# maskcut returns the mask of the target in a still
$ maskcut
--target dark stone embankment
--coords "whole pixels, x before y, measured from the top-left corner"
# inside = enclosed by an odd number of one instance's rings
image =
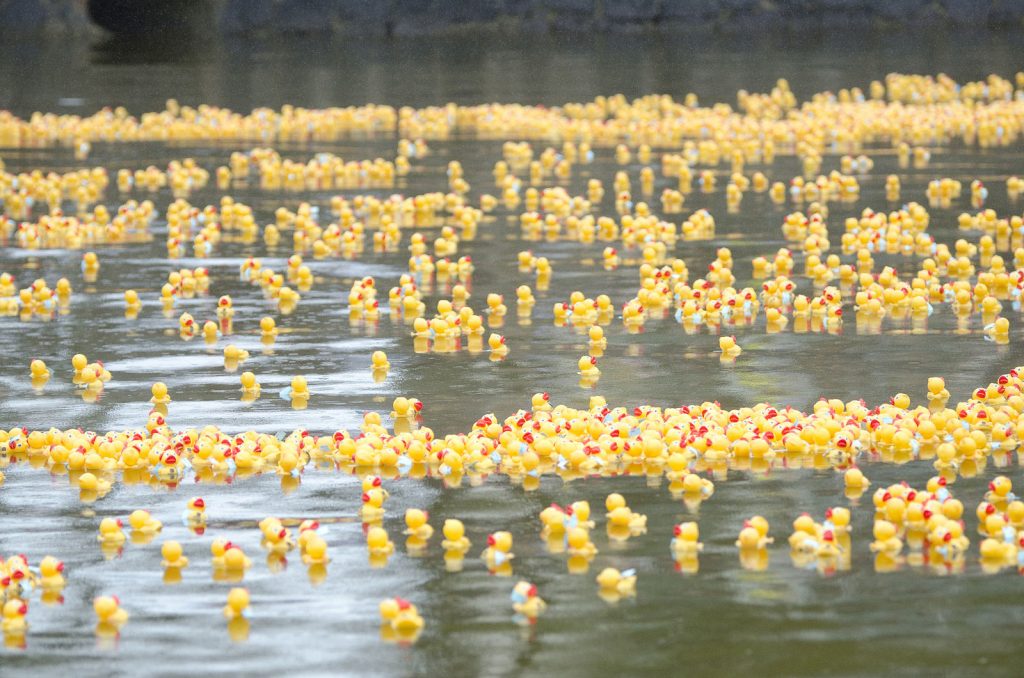
[[[450,33],[471,29],[485,29],[514,34],[565,31],[607,32],[686,31],[751,34],[770,31],[843,30],[894,30],[924,28],[1019,29],[1024,25],[1024,0],[0,0],[0,32],[66,31],[81,32],[102,28],[119,33],[140,33],[187,29],[205,32],[215,28],[223,33],[267,35],[302,32],[403,36]]]

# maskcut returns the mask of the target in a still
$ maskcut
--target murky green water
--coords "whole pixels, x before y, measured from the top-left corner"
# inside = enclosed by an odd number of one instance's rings
[[[469,675],[822,674],[1019,674],[1020,578],[984,576],[971,555],[964,575],[945,578],[923,568],[876,575],[868,548],[872,511],[855,511],[852,568],[831,576],[793,566],[785,544],[771,548],[767,571],[744,571],[732,545],[743,518],[760,511],[782,538],[796,514],[820,512],[841,500],[843,479],[830,470],[778,470],[765,477],[734,473],[696,512],[642,477],[575,481],[547,478],[531,493],[500,477],[446,491],[438,479],[391,481],[386,526],[400,549],[383,570],[367,567],[357,478],[308,470],[297,490],[285,495],[273,474],[239,480],[228,486],[187,483],[173,490],[120,485],[87,513],[66,478],[17,465],[0,490],[0,552],[63,558],[69,581],[61,605],[32,602],[27,647],[0,652],[0,671],[84,674],[304,673]],[[213,424],[229,430],[355,429],[367,410],[387,411],[396,395],[424,400],[424,423],[440,433],[463,431],[484,412],[512,413],[538,391],[580,407],[592,393],[578,388],[575,358],[585,352],[585,340],[551,324],[551,304],[575,290],[609,294],[618,307],[636,292],[635,266],[609,273],[582,260],[600,254],[600,244],[518,242],[520,229],[500,212],[458,253],[474,257],[473,307],[493,290],[512,300],[516,286],[533,280],[517,271],[513,252],[528,247],[552,260],[555,274],[528,327],[509,317],[503,330],[513,351],[501,364],[467,353],[414,355],[406,326],[384,314],[377,325],[349,325],[345,296],[353,279],[372,274],[383,294],[406,269],[408,252],[366,254],[354,261],[306,259],[318,280],[287,319],[238,277],[239,258],[254,254],[279,271],[291,249],[223,242],[211,259],[167,261],[160,220],[152,243],[98,247],[103,268],[95,284],[82,281],[78,251],[0,249],[0,267],[24,281],[68,275],[75,289],[70,314],[45,322],[0,318],[0,426],[124,429],[145,424],[151,382],[166,380],[173,398],[168,419],[174,428]],[[890,71],[947,73],[960,80],[1014,72],[1019,41],[1006,37],[880,36],[874,38],[738,44],[681,38],[532,41],[525,50],[498,38],[474,43],[349,43],[328,48],[297,37],[292,45],[118,45],[55,41],[6,47],[0,62],[0,106],[24,115],[36,109],[85,113],[107,104],[126,104],[134,113],[159,108],[168,97],[248,109],[290,103],[312,106],[500,101],[555,104],[612,93],[697,92],[703,101],[732,101],[737,88],[761,92],[785,75],[798,95],[866,83]],[[901,390],[922,398],[927,376],[944,376],[955,400],[1023,361],[1016,328],[1009,346],[998,347],[939,312],[921,335],[886,322],[881,336],[859,334],[851,321],[841,334],[764,334],[762,322],[739,333],[745,353],[731,368],[719,364],[714,335],[686,335],[671,318],[649,321],[643,335],[628,335],[613,324],[597,391],[614,404],[674,405],[715,399],[730,407],[762,401],[806,407],[823,395],[878,403]],[[548,503],[588,499],[597,509],[612,490],[649,517],[648,535],[617,545],[595,530],[599,553],[586,576],[567,575],[565,556],[547,553],[535,516]],[[893,154],[877,155],[857,206],[832,205],[833,224],[869,205],[885,209],[884,176],[900,173],[904,200],[923,200],[925,184],[934,177],[980,178],[993,187],[989,205],[1002,215],[1021,211],[1007,201],[1002,181],[1022,168],[1019,148],[996,152],[956,147],[923,170],[898,169]],[[789,208],[750,191],[739,214],[729,215],[722,192],[688,197],[686,211],[706,206],[717,218],[718,238],[709,242],[680,242],[675,252],[699,272],[725,243],[735,254],[737,286],[751,284],[749,260],[785,245],[778,226]],[[263,564],[255,522],[267,515],[337,521],[326,535],[333,559],[324,580],[313,582],[295,555],[283,570]],[[249,405],[238,400],[238,374],[223,371],[222,346],[178,339],[175,318],[183,310],[204,321],[225,292],[235,299],[235,343],[254,354],[244,367],[258,373],[265,397]],[[258,560],[244,581],[254,596],[249,642],[231,643],[220,612],[229,585],[211,578],[208,543],[226,535]],[[432,152],[397,189],[408,194],[444,189],[447,161],[459,159],[475,192],[487,191],[500,142],[432,142]],[[401,543],[402,513],[407,506],[428,507],[437,525],[449,516],[464,519],[474,546],[461,573],[446,573],[438,536],[423,557],[408,557]],[[145,507],[165,522],[164,533],[149,545],[128,544],[120,558],[104,561],[95,539],[98,517],[125,514]],[[211,170],[237,148],[164,148],[148,145],[97,146],[87,164],[137,168],[191,155]],[[427,621],[424,635],[412,648],[383,644],[378,634],[377,602],[391,594],[411,598]],[[179,301],[169,321],[154,300],[170,269],[200,264],[211,269],[211,295]],[[132,615],[114,650],[100,645],[93,634],[92,597],[116,592]],[[114,375],[98,404],[84,403],[65,373],[76,351],[103,361]],[[677,573],[668,548],[673,523],[699,518],[705,548],[697,574]],[[493,577],[476,557],[488,533],[504,527],[515,534],[514,578]],[[514,625],[508,595],[518,577],[536,583],[550,610],[529,630]],[[597,596],[593,577],[604,566],[639,569],[639,596],[612,606]],[[0,151],[8,170],[74,168],[70,151]],[[163,584],[158,543],[170,538],[181,540],[192,563],[177,586]],[[875,486],[904,479],[919,487],[934,471],[923,463],[868,467]],[[395,138],[315,147],[350,158],[393,157]],[[266,224],[280,205],[295,207],[300,197],[233,190]],[[178,520],[186,500],[198,493],[210,506],[207,534],[194,536]],[[296,374],[307,374],[314,397],[304,412],[273,396]],[[951,244],[961,206],[932,212],[930,233]],[[39,395],[28,384],[26,364],[39,356],[58,372]],[[287,330],[268,353],[259,342],[257,319],[269,313]],[[133,287],[148,301],[138,321],[124,320],[122,292]],[[393,366],[385,383],[370,380],[369,353],[386,350]],[[988,477],[959,481],[956,494],[971,508],[983,494]],[[586,171],[609,182],[617,167],[606,149]],[[793,158],[780,158],[771,178],[787,180],[799,170]],[[197,206],[220,199],[212,187],[189,198]],[[301,195],[326,211],[331,192]],[[310,147],[282,149],[296,159],[310,156]],[[573,193],[586,184],[586,172],[572,178]],[[825,158],[824,172],[839,166],[835,156]],[[161,215],[171,197],[156,197]]]

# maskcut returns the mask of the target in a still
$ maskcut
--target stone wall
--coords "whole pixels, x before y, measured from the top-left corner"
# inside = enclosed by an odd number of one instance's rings
[[[224,0],[221,28],[229,33],[256,30],[368,30],[375,33],[406,35],[441,32],[467,25],[538,32],[564,30],[609,31],[638,31],[656,29],[692,29],[712,31],[737,31],[783,29],[865,27],[892,28],[940,25],[976,28],[1021,27],[1024,20],[1024,0]]]
[[[449,32],[467,27],[495,29],[512,32],[689,30],[731,32],[817,28],[883,28],[894,29],[936,25],[972,28],[1020,28],[1024,22],[1024,0],[193,0],[206,6],[219,18],[215,23],[225,33],[328,32],[366,32],[382,35],[413,35]],[[0,31],[62,30],[77,31],[89,30],[87,0],[0,0]],[[138,12],[163,4],[160,0],[133,0]],[[116,0],[90,0],[95,3]]]

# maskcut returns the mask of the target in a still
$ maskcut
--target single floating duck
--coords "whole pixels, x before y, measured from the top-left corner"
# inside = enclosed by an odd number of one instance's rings
[[[514,587],[510,596],[513,604],[513,608],[517,615],[527,624],[533,624],[536,620],[545,610],[547,606],[545,601],[538,596],[537,586],[525,581],[520,581]]]
[[[19,637],[24,636],[28,628],[26,617],[28,610],[28,606],[25,601],[17,598],[11,598],[4,603],[2,609],[2,620],[0,620],[0,630],[7,637]]]
[[[411,535],[425,541],[430,539],[434,532],[433,528],[427,523],[429,516],[428,511],[411,508],[406,510],[405,517],[405,521],[407,528],[403,534]]]
[[[183,568],[188,566],[188,558],[183,555],[183,550],[181,544],[176,541],[170,540],[163,543],[161,547],[162,562],[163,568]]]
[[[149,535],[154,534],[162,529],[162,523],[158,520],[152,517],[148,511],[139,509],[132,512],[129,517],[129,523],[133,531]]]
[[[107,517],[100,522],[98,540],[103,546],[122,546],[126,540],[126,536],[122,530],[123,524],[121,520]]]
[[[511,551],[513,543],[512,534],[506,531],[498,531],[489,535],[487,539],[487,546],[484,550],[481,555],[487,563],[490,569],[494,570],[507,563],[515,557]]]
[[[64,587],[66,582],[63,575],[65,563],[51,556],[46,556],[40,561],[39,570],[39,577],[37,581],[38,586],[45,590],[58,590]]]
[[[223,609],[223,614],[229,621],[240,617],[246,617],[249,615],[250,595],[248,589],[241,587],[235,587],[230,590],[227,597],[227,603]]]
[[[599,589],[599,595],[609,602],[616,602],[623,597],[631,597],[636,595],[636,585],[637,577],[635,569],[619,570],[611,567],[601,570],[596,579]]]
[[[446,519],[443,525],[442,530],[444,538],[442,542],[442,547],[447,551],[466,552],[472,544],[465,535],[465,529],[463,524],[460,520],[454,519]]]
[[[116,632],[121,629],[128,619],[128,613],[121,606],[121,602],[117,596],[99,596],[94,599],[93,604],[94,611],[98,619],[97,632],[99,634],[108,628]]]
[[[366,541],[371,556],[390,556],[394,551],[394,545],[387,533],[382,527],[376,526],[370,526],[366,533]]]
[[[393,638],[408,643],[416,642],[424,626],[424,621],[413,604],[403,598],[395,597],[380,602],[379,611],[382,622],[382,637],[389,640]]]

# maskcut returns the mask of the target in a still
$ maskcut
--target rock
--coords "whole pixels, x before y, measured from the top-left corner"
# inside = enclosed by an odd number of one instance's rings
[[[103,22],[94,14],[95,21],[104,25],[138,19],[137,24],[156,7],[171,21],[198,5],[218,8],[220,29],[225,33],[324,32],[345,26],[362,33],[416,35],[441,32],[462,26],[483,26],[513,33],[551,30],[636,32],[656,27],[672,30],[718,30],[738,36],[768,31],[799,31],[816,29],[838,31],[949,25],[972,29],[1003,26],[1020,27],[1024,21],[1024,0],[0,0],[0,30],[34,31],[45,27],[80,29],[85,3],[107,8]]]

